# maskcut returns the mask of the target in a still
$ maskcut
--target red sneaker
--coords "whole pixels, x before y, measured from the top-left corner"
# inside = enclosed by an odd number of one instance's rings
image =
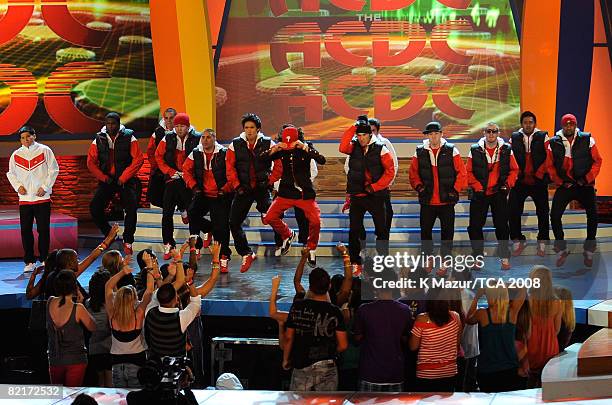
[[[352,275],[355,277],[360,277],[360,276],[362,272],[362,265],[360,264],[352,264]]]
[[[229,260],[227,256],[223,255],[222,255],[220,259],[220,273],[224,274],[229,272]]]
[[[212,234],[209,232],[204,235],[202,248],[205,249],[207,249],[210,245],[212,242]]]
[[[195,250],[196,254],[196,260],[198,260],[199,261],[201,257],[201,249],[197,249]]]
[[[511,265],[509,259],[505,258],[503,259],[501,259],[501,269],[506,271],[511,269]]]
[[[566,249],[567,250],[562,250],[557,253],[557,257],[556,264],[557,267],[562,267],[564,264],[566,260],[569,255],[569,251]]]
[[[513,247],[512,256],[518,256],[522,253],[526,246],[526,245],[525,241],[521,240],[519,241],[514,242]]]
[[[250,268],[253,262],[257,257],[255,253],[251,253],[244,256],[243,256],[242,260],[242,264],[240,270],[241,274],[247,272]]]
[[[586,267],[592,267],[593,265],[593,254],[594,253],[585,251],[584,253],[583,251],[583,258],[584,256],[583,262]]]
[[[165,244],[164,246],[163,259],[166,260],[170,260],[171,256],[172,257],[171,253],[172,247],[170,244]]]
[[[344,203],[342,209],[341,208],[342,213],[345,213],[349,211],[350,207],[350,196],[347,195]]]
[[[123,243],[123,248],[125,256],[126,255],[133,255],[133,251],[132,244],[130,243]]]
[[[546,246],[546,244],[542,242],[539,242],[538,245],[537,251],[537,255],[540,257],[544,257],[546,254],[545,250]]]

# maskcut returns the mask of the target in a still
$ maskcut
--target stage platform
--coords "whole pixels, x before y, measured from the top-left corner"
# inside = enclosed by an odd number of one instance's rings
[[[555,284],[565,285],[574,293],[577,323],[611,327],[609,314],[612,310],[612,272],[608,270],[607,263],[612,263],[612,253],[608,252],[595,253],[593,268],[583,267],[581,253],[575,252],[569,256],[564,268],[555,268],[554,255],[543,257],[520,256],[512,259],[513,268],[507,272],[500,270],[498,258],[488,256],[485,260],[485,270],[478,273],[476,277],[510,277],[519,278],[526,277],[534,264],[545,264],[552,269]],[[299,258],[286,256],[281,258],[261,256],[254,263],[249,272],[243,274],[239,272],[240,260],[235,257],[230,263],[230,273],[221,275],[216,287],[202,302],[202,314],[214,316],[241,316],[264,317],[268,315],[268,302],[272,277],[277,274],[282,275],[278,304],[280,310],[289,310],[294,294],[292,279]],[[0,309],[29,308],[32,303],[24,297],[29,275],[22,274],[23,264],[20,260],[0,260]],[[318,265],[326,269],[332,274],[342,274],[342,261],[336,257],[318,257]],[[203,256],[199,263],[200,269],[196,278],[197,283],[204,282],[210,273],[210,256]],[[80,283],[87,288],[90,277],[102,262],[100,257],[79,279]],[[87,255],[90,249],[80,248],[79,255],[81,259]],[[307,287],[308,266],[306,266],[302,284]],[[121,248],[117,241],[112,248]]]
[[[194,390],[194,395],[199,405],[261,405],[265,404],[296,405],[396,405],[401,404],[408,405],[427,404],[458,405],[533,405],[542,403],[542,389],[537,389],[490,394],[482,393],[398,393],[322,392],[259,391]],[[99,405],[126,405],[126,395],[131,390],[112,388],[64,388],[60,398],[50,399],[33,399],[28,398],[0,399],[1,404],[5,404],[68,405],[81,393],[92,396]],[[607,399],[582,400],[573,397],[570,401],[556,402],[577,405],[600,405],[609,404],[611,400]],[[5,393],[10,386],[1,384],[0,389]]]

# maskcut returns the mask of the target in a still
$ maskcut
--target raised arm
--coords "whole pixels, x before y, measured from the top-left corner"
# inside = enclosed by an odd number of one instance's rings
[[[213,258],[212,261],[212,270],[211,274],[206,282],[200,286],[196,288],[197,295],[204,297],[210,293],[214,287],[219,277],[220,273],[220,263],[219,259],[220,249],[220,244],[216,241],[214,241],[210,248],[211,254]]]
[[[293,281],[296,294],[305,293],[305,290],[301,283],[301,280],[303,275],[304,267],[308,257],[309,251],[308,247],[304,247],[301,252],[302,255],[298,264],[295,272]]]
[[[132,273],[132,268],[128,265],[131,259],[131,255],[126,255],[122,263],[120,270],[107,281],[105,285],[105,307],[109,320],[113,317],[114,310],[113,305],[113,293],[118,283],[123,277]]]
[[[277,275],[272,278],[272,286],[269,304],[269,316],[280,324],[284,324],[286,322],[288,314],[287,312],[278,311],[277,306],[277,297],[281,279],[281,275]]]
[[[485,295],[485,290],[481,288],[479,289],[478,289],[476,293],[469,309],[466,316],[466,323],[472,325],[478,323],[477,311],[478,311],[477,305],[480,298],[481,297]]]
[[[173,251],[173,262],[176,266],[176,275],[173,283],[172,284],[177,292],[185,283],[185,273],[182,261],[181,253],[175,249]]]
[[[352,279],[353,279],[351,266],[350,259],[347,248],[342,242],[339,242],[336,247],[342,256],[343,262],[344,274],[344,278],[339,292],[336,299],[336,305],[340,307],[349,300],[350,294],[352,287]]]
[[[49,272],[45,271],[45,266],[38,266],[32,273],[28,282],[26,289],[26,297],[29,301],[39,296],[42,292],[42,287],[44,283],[48,273]],[[42,271],[42,276],[34,286],[34,282],[36,278]]]
[[[115,223],[112,227],[111,230],[102,243],[87,256],[83,261],[79,262],[77,271],[76,276],[77,278],[101,255],[103,251],[107,249],[112,243],[114,241],[119,229],[119,225]]]

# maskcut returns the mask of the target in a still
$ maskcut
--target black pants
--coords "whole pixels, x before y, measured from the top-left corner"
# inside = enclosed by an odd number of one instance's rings
[[[236,194],[232,202],[230,214],[230,228],[236,250],[239,255],[243,256],[252,253],[252,249],[249,246],[245,232],[242,228],[242,224],[247,217],[252,204],[256,202],[256,208],[261,214],[265,214],[270,206],[272,201],[270,191],[266,188],[257,188],[241,195]],[[277,246],[282,245],[282,238],[275,231],[275,241]]]
[[[309,223],[307,219],[303,210],[297,207],[293,207],[298,228],[298,242],[305,245],[307,242],[309,231]]]
[[[394,214],[392,206],[391,197],[390,192],[385,199],[385,208],[386,210],[385,214],[386,218],[386,226],[388,231],[390,232],[392,224],[393,214]],[[362,242],[362,248],[365,248],[366,232],[365,227],[362,223],[360,234],[360,239]]]
[[[37,227],[38,239],[39,262],[45,261],[48,255],[50,240],[50,224],[51,202],[44,202],[44,203],[21,205],[19,206],[20,220],[21,236],[24,253],[24,263],[35,263],[36,259],[34,252],[34,243],[33,224],[35,218]]]
[[[501,258],[510,258],[509,240],[508,211],[508,198],[506,194],[501,191],[492,195],[477,199],[473,199],[470,203],[470,214],[468,230],[474,256],[482,255],[484,251],[484,235],[483,228],[486,223],[487,214],[490,206],[492,215],[496,238],[498,241],[498,256]]]
[[[526,185],[518,182],[515,187],[511,189],[509,196],[509,219],[510,239],[515,241],[518,240],[526,240],[525,236],[521,233],[521,222],[524,209],[524,204],[527,197],[531,197],[536,207],[536,212],[538,220],[538,232],[537,241],[544,241],[549,240],[549,214],[548,189],[546,185]]]
[[[596,248],[596,238],[598,222],[598,218],[596,204],[596,194],[593,186],[578,186],[576,185],[569,188],[559,187],[554,194],[550,215],[552,227],[555,239],[554,245],[556,250],[562,250],[566,249],[567,245],[564,239],[564,233],[562,223],[562,216],[567,206],[571,201],[576,200],[585,208],[587,219],[587,236],[583,246],[584,250],[594,252]]]
[[[491,393],[492,392],[503,392],[516,390],[518,385],[518,376],[516,368],[510,369],[492,373],[478,373],[477,377],[478,381],[478,385],[481,392]]]
[[[163,197],[162,224],[162,238],[164,244],[169,244],[172,246],[177,246],[173,236],[174,230],[174,220],[173,218],[176,207],[187,207],[191,201],[192,195],[191,191],[188,189],[183,179],[175,179],[166,183]]]
[[[115,184],[109,184],[100,182],[92,200],[90,204],[90,212],[95,224],[105,236],[110,232],[111,227],[105,215],[105,208],[116,193],[120,193],[120,200],[122,207],[125,212],[123,240],[124,243],[133,243],[134,239],[134,234],[136,229],[138,204],[140,200],[142,189],[140,181],[136,178],[132,178],[122,186]]]
[[[454,233],[455,211],[453,203],[445,205],[421,205],[420,212],[421,242],[422,246],[422,250],[425,254],[429,255],[433,253],[433,244],[432,240],[433,236],[433,228],[436,218],[440,218],[441,234],[441,249],[440,254],[444,261],[444,256],[452,254]]]
[[[454,392],[456,383],[456,376],[451,377],[430,379],[420,378],[416,377],[416,386],[418,392]]]
[[[207,233],[212,232],[213,238],[221,244],[221,250],[220,254],[229,257],[231,256],[231,250],[229,246],[229,241],[230,233],[229,222],[230,210],[233,197],[233,193],[215,198],[211,198],[200,194],[192,199],[188,210],[189,220],[189,229],[191,235],[199,235],[200,232]],[[210,220],[203,217],[210,212]]]
[[[477,389],[477,377],[476,373],[477,369],[477,357],[474,357],[467,359],[463,357],[458,357],[457,359],[458,371],[456,383],[456,392],[475,392]]]
[[[361,258],[359,254],[361,249],[360,237],[363,226],[364,214],[368,211],[372,216],[374,222],[376,239],[377,241],[376,246],[378,254],[385,255],[388,253],[389,229],[387,227],[385,196],[366,195],[361,197],[351,196],[351,202],[349,214],[349,251],[351,262],[361,264]]]

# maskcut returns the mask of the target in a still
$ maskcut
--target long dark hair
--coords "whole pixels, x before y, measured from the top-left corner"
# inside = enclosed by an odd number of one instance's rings
[[[89,307],[95,312],[99,312],[104,304],[105,298],[105,285],[108,281],[111,276],[109,271],[102,269],[93,273],[93,274],[89,282]]]
[[[61,297],[59,304],[60,307],[65,304],[65,297],[68,295],[77,293],[77,289],[76,276],[74,271],[65,269],[60,271],[54,281],[54,287],[55,293]]]
[[[451,319],[450,312],[450,304],[445,292],[445,290],[437,288],[432,288],[428,290],[427,299],[427,312],[431,321],[437,326],[440,327],[448,323]]]

